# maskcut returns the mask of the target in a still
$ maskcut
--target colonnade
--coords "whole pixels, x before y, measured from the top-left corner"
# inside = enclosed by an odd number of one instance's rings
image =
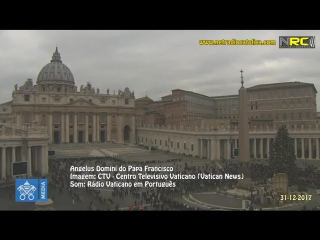
[[[48,168],[48,145],[42,146],[4,146],[0,148],[1,150],[1,180],[15,177],[13,174],[13,168],[12,170],[13,163],[20,162],[27,162],[27,174],[23,176],[31,177],[34,175],[42,176],[48,173],[49,169]]]
[[[145,131],[143,132],[138,132],[138,136],[137,138],[138,142],[147,145],[151,143],[159,149],[186,155],[195,156],[202,158],[214,160],[224,159],[228,160],[237,158],[240,150],[239,147],[239,139],[237,134],[232,135],[226,134],[223,136],[219,135],[213,136],[208,134],[207,136],[203,135],[201,136],[187,132],[183,134],[177,134],[173,132],[149,131]],[[302,134],[297,133],[292,135],[291,138],[293,142],[294,153],[297,159],[313,159],[320,160],[320,149],[319,144],[320,134],[313,133],[309,134],[302,133]],[[274,143],[275,135],[274,133],[264,134],[255,133],[250,135],[249,141],[250,159],[266,159],[270,157],[270,152]]]
[[[199,156],[200,158],[213,159],[230,159],[237,158],[238,154],[239,139],[196,139],[195,153],[193,155]],[[294,148],[295,154],[297,159],[315,159],[320,160],[319,155],[319,138],[293,138],[294,144]],[[272,145],[274,141],[274,138],[250,138],[250,158],[255,159],[264,159],[270,157],[270,152]]]
[[[128,141],[135,142],[135,128],[129,126],[135,126],[135,118],[133,117],[129,121],[129,123],[124,122],[123,115],[117,115],[116,116],[110,115],[106,115],[106,122],[100,122],[100,113],[71,113],[61,112],[60,115],[60,122],[58,123],[53,122],[53,113],[49,114],[48,127],[48,132],[50,139],[49,141],[55,143],[80,143],[99,142],[116,141],[121,142]],[[84,122],[82,123],[78,121],[78,114],[84,114]],[[89,122],[89,115],[92,116],[92,121]],[[71,114],[73,118],[72,123],[70,119]],[[129,133],[125,133],[125,131],[129,131]]]

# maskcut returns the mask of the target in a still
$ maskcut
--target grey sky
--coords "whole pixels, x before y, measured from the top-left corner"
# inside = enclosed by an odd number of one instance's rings
[[[243,40],[247,39],[274,40],[278,42],[279,36],[314,36],[319,37],[320,31],[92,31],[35,31],[0,31],[0,103],[11,100],[11,94],[15,84],[22,85],[27,78],[32,78],[35,82],[39,72],[43,66],[49,63],[57,44],[63,61],[73,73],[77,87],[90,81],[96,89],[98,86],[103,94],[108,88],[112,91],[128,87],[135,92],[136,98],[147,95],[155,100],[160,100],[160,97],[171,93],[172,89],[178,88],[196,92],[210,96],[236,94],[240,86],[240,69],[244,70],[245,87],[250,87],[258,84],[291,81],[297,81],[314,83],[317,89],[320,90],[320,63],[319,52],[320,46],[316,44],[316,49],[279,49],[278,45],[274,46],[199,46],[199,39],[232,39]]]

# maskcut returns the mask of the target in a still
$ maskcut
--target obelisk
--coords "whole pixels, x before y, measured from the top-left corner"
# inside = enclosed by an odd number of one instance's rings
[[[243,72],[241,68],[241,87],[239,90],[239,161],[242,163],[243,167],[240,168],[241,173],[245,174],[244,175],[244,179],[238,181],[238,185],[241,187],[246,187],[246,186],[251,184],[250,169],[248,166],[245,166],[250,160],[250,149],[249,132],[248,111],[247,92],[245,87],[243,86],[244,82],[243,77]]]

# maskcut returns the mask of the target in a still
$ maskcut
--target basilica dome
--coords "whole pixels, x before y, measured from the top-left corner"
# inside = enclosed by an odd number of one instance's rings
[[[60,84],[73,85],[75,84],[73,75],[69,68],[64,64],[62,63],[60,53],[58,52],[58,48],[56,48],[56,50],[53,54],[51,62],[44,66],[40,72],[37,79],[37,84],[48,84],[55,83]]]

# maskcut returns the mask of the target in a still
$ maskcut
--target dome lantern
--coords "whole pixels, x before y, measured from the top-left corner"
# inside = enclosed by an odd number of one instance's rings
[[[52,56],[52,58],[51,62],[44,66],[41,70],[38,76],[37,80],[37,84],[61,84],[65,85],[74,86],[75,84],[74,78],[72,73],[68,67],[64,64],[62,62],[60,54],[58,51],[58,47],[56,47],[56,49]]]
[[[58,51],[58,47],[56,47],[56,50],[53,54],[51,62],[57,61],[55,62],[61,62],[62,64],[60,53]]]

